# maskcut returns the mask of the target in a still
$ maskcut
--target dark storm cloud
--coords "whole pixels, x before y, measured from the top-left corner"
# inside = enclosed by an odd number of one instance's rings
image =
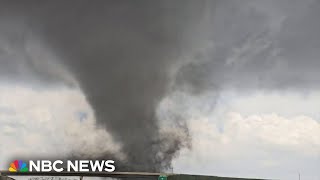
[[[207,34],[208,45],[195,52],[191,53],[189,58],[195,60],[190,63],[186,63],[179,71],[177,77],[177,81],[180,87],[187,87],[193,92],[223,88],[238,88],[248,90],[264,89],[267,90],[307,90],[319,88],[320,80],[320,35],[320,23],[318,20],[320,16],[320,4],[316,1],[284,1],[226,1],[218,6],[212,15],[212,19],[210,19],[212,26],[203,31]]]
[[[55,62],[57,58],[46,45],[46,43],[42,42],[37,36],[37,34],[33,30],[29,22],[23,13],[17,10],[18,12],[13,11],[12,7],[4,5],[0,7],[0,21],[1,25],[0,30],[0,80],[7,82],[17,82],[21,83],[26,82],[33,84],[33,85],[40,82],[48,82],[55,84],[61,82],[68,83],[70,86],[74,83],[72,79],[65,70],[63,70],[62,66]],[[1,3],[5,5],[5,2]]]
[[[105,127],[113,136],[115,140],[123,144],[123,150],[128,158],[126,162],[117,161],[117,170],[159,171],[170,167],[172,159],[183,146],[188,139],[172,136],[168,134],[160,134],[155,111],[159,102],[168,92],[170,79],[169,75],[173,64],[177,61],[179,56],[186,48],[190,48],[188,36],[199,31],[194,24],[200,24],[207,4],[205,1],[106,1],[98,0],[94,1],[33,1],[23,2],[1,1],[1,8],[4,19],[23,24],[18,26],[16,32],[10,32],[11,25],[7,26],[8,34],[14,39],[18,38],[17,43],[9,40],[5,44],[22,46],[18,51],[23,58],[10,58],[14,61],[1,58],[1,73],[10,77],[14,76],[18,79],[24,79],[28,71],[33,79],[41,77],[42,81],[54,82],[66,80],[56,77],[63,73],[56,72],[50,75],[47,70],[57,69],[49,66],[58,63],[66,67],[77,80],[94,110],[99,126]],[[31,32],[49,47],[59,58],[52,60],[42,60],[55,63],[44,63],[24,57],[38,52],[23,53],[28,48],[23,45],[26,32]],[[177,123],[177,130],[182,128],[188,137],[187,127],[181,123]],[[112,158],[112,154],[106,154],[105,157],[96,158]],[[73,154],[77,159],[77,151]],[[40,66],[34,66],[40,63]]]

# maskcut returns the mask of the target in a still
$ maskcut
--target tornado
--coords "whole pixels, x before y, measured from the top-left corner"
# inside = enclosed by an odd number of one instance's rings
[[[1,0],[2,22],[7,22],[7,29],[4,33],[11,34],[12,40],[8,40],[9,43],[19,46],[21,51],[28,49],[23,43],[26,37],[32,38],[36,37],[46,44],[46,46],[57,58],[53,60],[41,59],[36,61],[32,57],[22,58],[24,60],[10,60],[1,59],[1,73],[8,78],[26,82],[33,81],[44,83],[48,85],[58,83],[73,86],[78,85],[84,93],[87,100],[93,109],[97,122],[97,127],[105,129],[110,133],[116,142],[120,143],[126,158],[118,160],[114,153],[109,152],[89,155],[79,154],[75,149],[70,158],[89,158],[99,159],[112,158],[116,160],[117,171],[144,171],[157,172],[166,170],[171,168],[171,161],[190,140],[187,127],[182,118],[174,117],[172,119],[176,131],[183,132],[186,136],[175,136],[170,133],[162,132],[159,118],[156,113],[159,103],[172,89],[171,85],[175,80],[172,72],[180,60],[180,56],[191,48],[189,35],[201,32],[195,25],[200,23],[204,17],[208,2],[204,1],[131,1],[98,0],[42,1],[33,0],[26,2],[16,2]],[[8,72],[9,68],[17,73]],[[100,144],[107,143],[101,140]],[[22,68],[17,66],[22,64]],[[17,42],[13,41],[18,38]],[[10,29],[14,29],[13,33]]]

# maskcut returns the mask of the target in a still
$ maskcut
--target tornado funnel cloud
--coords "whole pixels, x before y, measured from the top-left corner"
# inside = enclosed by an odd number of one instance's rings
[[[90,156],[98,159],[109,158],[115,158],[118,171],[151,171],[158,172],[170,168],[172,159],[177,156],[179,150],[184,147],[189,138],[184,138],[162,131],[156,113],[159,102],[165,97],[170,90],[170,83],[172,79],[170,72],[179,59],[180,54],[186,47],[187,37],[193,30],[192,25],[200,20],[205,6],[205,2],[183,1],[102,1],[98,0],[94,1],[83,0],[77,1],[33,1],[23,2],[1,1],[5,16],[24,22],[26,30],[35,34],[55,52],[58,58],[57,62],[66,68],[78,83],[94,111],[98,126],[103,128],[110,132],[114,139],[122,145],[122,151],[125,155],[126,159],[117,160],[115,154],[109,153],[104,155]],[[178,131],[188,133],[187,126],[181,125],[181,119],[180,124],[176,127]],[[44,71],[39,71],[40,74],[55,76]],[[75,151],[72,158],[78,158],[79,154]],[[81,158],[85,158],[82,152]]]

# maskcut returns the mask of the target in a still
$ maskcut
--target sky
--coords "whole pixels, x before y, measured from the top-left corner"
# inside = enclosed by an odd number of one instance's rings
[[[0,70],[0,160],[6,162],[18,158],[71,158],[84,157],[89,159],[114,158],[121,170],[158,171],[173,169],[174,173],[198,174],[239,177],[248,177],[291,180],[296,179],[315,180],[320,179],[320,43],[319,2],[315,0],[297,1],[287,0],[255,1],[251,0],[197,1],[141,1],[137,3],[108,1],[45,1],[13,2],[1,0],[0,7]],[[6,169],[7,165],[0,162],[0,169]]]

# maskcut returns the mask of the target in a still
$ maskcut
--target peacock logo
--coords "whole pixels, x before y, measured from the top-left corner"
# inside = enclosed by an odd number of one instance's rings
[[[9,170],[11,172],[28,172],[28,168],[26,163],[21,160],[17,160],[13,161],[10,165]]]

